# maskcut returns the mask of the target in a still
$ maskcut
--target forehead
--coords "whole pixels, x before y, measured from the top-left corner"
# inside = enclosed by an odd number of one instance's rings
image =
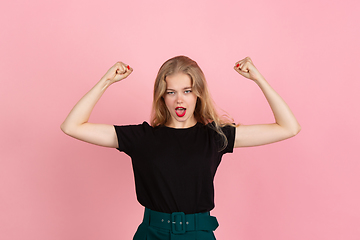
[[[191,79],[189,75],[182,73],[177,73],[172,75],[166,76],[166,80],[165,78],[167,88],[174,89],[181,89],[191,87],[192,85]]]

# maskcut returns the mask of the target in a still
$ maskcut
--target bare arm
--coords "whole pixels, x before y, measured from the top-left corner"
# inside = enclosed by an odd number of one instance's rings
[[[276,91],[274,90],[255,67],[249,57],[248,57],[236,63],[235,70],[243,76],[252,80],[259,86],[266,98],[271,108],[275,118],[275,123],[269,124],[241,125],[236,128],[235,144],[234,147],[245,147],[263,145],[283,140],[295,136],[302,129],[289,107]]]
[[[116,133],[113,125],[88,123],[90,115],[94,107],[105,91],[111,84],[122,80],[129,76],[132,72],[134,70],[122,62],[118,62],[108,70],[108,71],[92,89],[82,97],[79,101],[73,108],[65,120],[61,125],[61,130],[68,135],[77,139],[94,144],[107,147],[118,148],[118,143]]]

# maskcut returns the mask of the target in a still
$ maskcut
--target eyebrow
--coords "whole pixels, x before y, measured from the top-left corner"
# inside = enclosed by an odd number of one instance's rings
[[[181,90],[192,89],[192,87],[191,87],[186,87]],[[165,90],[169,91],[167,90],[175,91],[176,91],[176,90],[168,88]]]

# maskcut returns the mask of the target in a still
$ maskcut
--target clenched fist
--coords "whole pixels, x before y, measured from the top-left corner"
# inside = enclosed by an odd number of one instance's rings
[[[117,62],[116,64],[111,67],[103,77],[103,79],[105,79],[111,83],[117,82],[122,80],[129,76],[132,72],[133,70],[129,65],[125,64],[122,62]]]
[[[234,69],[240,74],[245,77],[252,80],[256,81],[263,77],[260,73],[256,68],[253,63],[250,57],[247,57],[235,63]]]

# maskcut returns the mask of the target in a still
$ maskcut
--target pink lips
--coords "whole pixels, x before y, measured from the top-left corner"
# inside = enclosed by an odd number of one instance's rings
[[[181,107],[177,107],[176,106],[175,111],[178,117],[183,117],[186,113],[186,108]]]

